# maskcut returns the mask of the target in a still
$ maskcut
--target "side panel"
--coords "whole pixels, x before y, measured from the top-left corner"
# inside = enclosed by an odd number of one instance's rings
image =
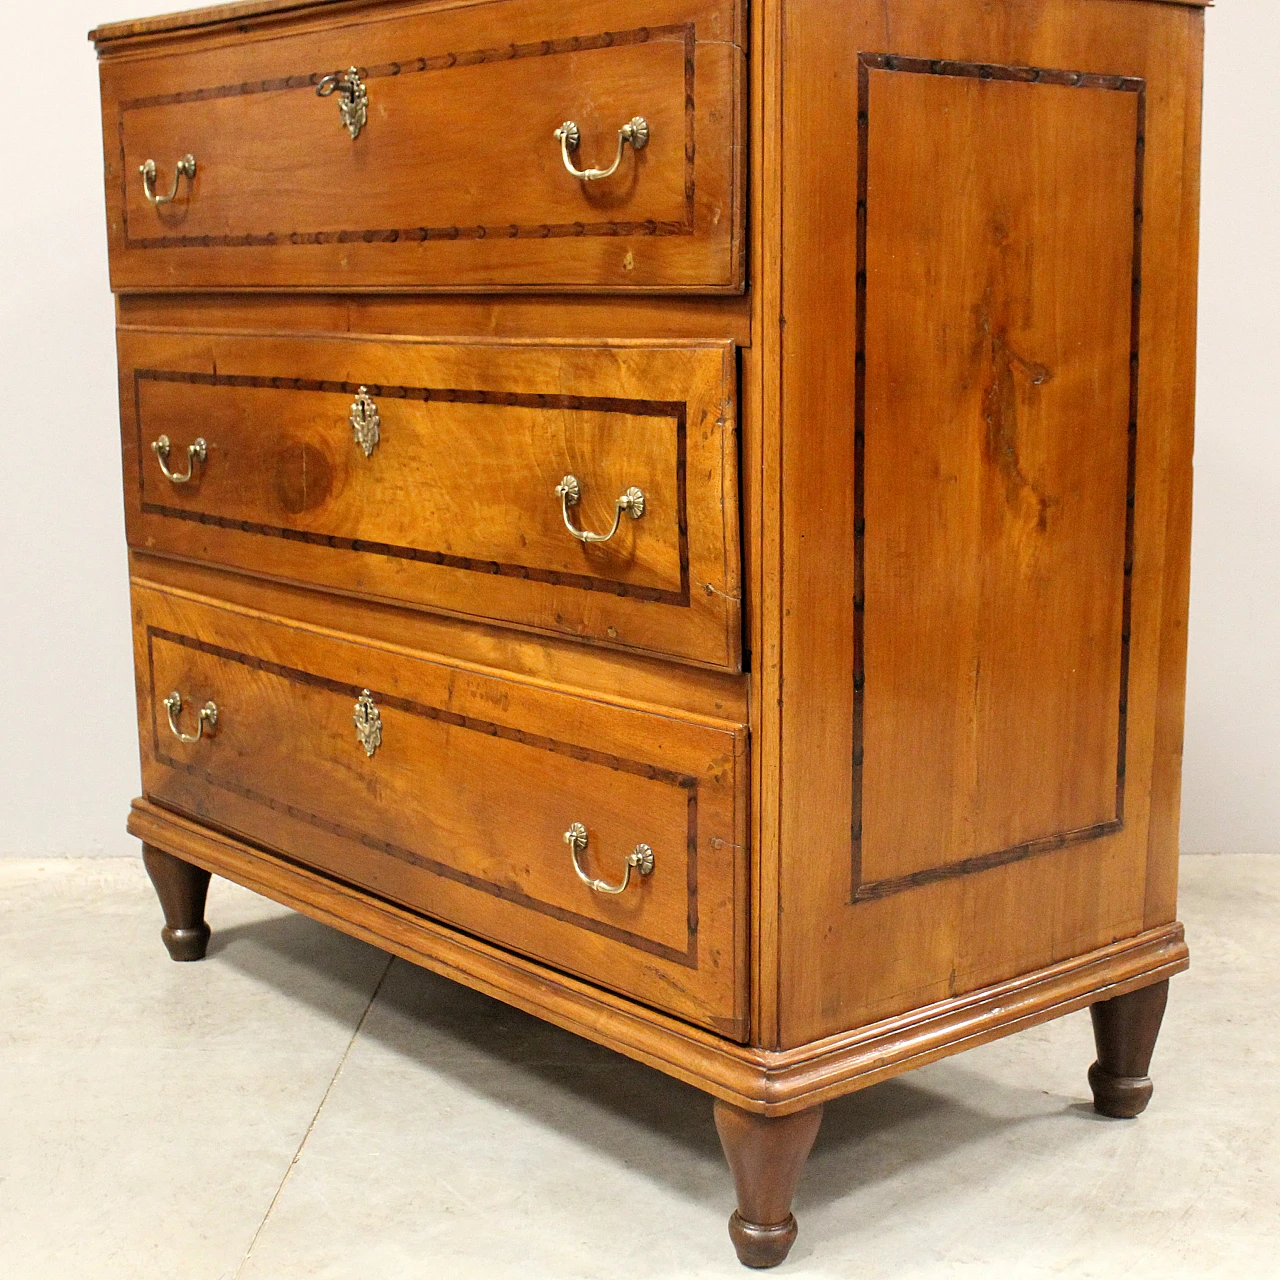
[[[780,610],[783,618],[780,828],[780,1044],[791,1046],[1048,965],[1172,919],[1171,869],[1177,864],[1169,784],[1161,786],[1158,829],[1151,813],[1157,740],[1171,738],[1178,700],[1157,690],[1171,675],[1187,549],[1185,509],[1192,418],[1187,280],[1194,278],[1194,235],[1183,225],[1195,185],[1202,13],[1185,7],[1090,0],[1012,0],[998,7],[899,0],[842,8],[801,0],[786,5],[784,67],[782,416],[776,441],[783,467]],[[823,142],[857,121],[859,182],[837,178]]]
[[[858,305],[865,316],[865,382],[856,411],[862,446],[855,553],[865,583],[855,620],[855,733],[854,762],[859,896],[869,896],[1119,831],[1124,812],[1125,685],[1128,672],[1127,555],[1138,376],[1143,80],[1119,78],[1077,82],[1041,69],[987,68],[864,55],[860,66],[866,230]]]

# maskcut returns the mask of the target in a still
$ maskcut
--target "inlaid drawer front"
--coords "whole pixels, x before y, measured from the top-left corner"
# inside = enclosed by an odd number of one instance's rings
[[[120,342],[128,528],[132,545],[278,577],[733,668],[741,662],[733,352],[727,344],[584,346],[240,337],[121,331]]]
[[[501,1],[397,16],[322,17],[275,38],[227,40],[225,31],[174,46],[172,52],[108,58],[101,67],[112,287],[119,289],[227,287],[593,288],[739,292],[743,285],[744,59],[741,0],[614,0],[565,6],[538,0]]]
[[[744,727],[636,710],[288,624],[135,584],[134,611],[144,789],[149,797],[351,883],[695,1022],[737,1036],[743,1021],[746,743]]]

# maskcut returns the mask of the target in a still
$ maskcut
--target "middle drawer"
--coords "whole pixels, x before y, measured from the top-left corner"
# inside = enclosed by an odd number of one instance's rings
[[[580,345],[234,335],[121,328],[119,340],[127,528],[134,548],[220,564],[251,573],[735,669],[741,665],[734,350],[730,343]]]

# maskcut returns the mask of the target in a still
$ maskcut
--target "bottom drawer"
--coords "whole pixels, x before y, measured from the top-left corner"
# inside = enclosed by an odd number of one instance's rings
[[[742,1037],[745,1022],[746,872],[745,851],[746,730],[743,726],[637,710],[135,584],[134,623],[144,791],[153,799],[370,891],[731,1037]]]

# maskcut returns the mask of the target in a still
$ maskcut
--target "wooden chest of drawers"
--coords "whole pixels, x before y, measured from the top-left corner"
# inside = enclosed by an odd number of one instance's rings
[[[1088,1004],[1099,1044],[1089,1083],[1104,1115],[1138,1115],[1170,977],[1188,963],[1176,909],[1177,827],[1189,537],[1202,16],[1200,0],[851,0],[572,0],[253,0],[99,29],[108,230],[117,306],[124,488],[132,576],[143,791],[129,818],[160,896],[173,958],[203,957],[205,888],[215,872],[679,1077],[709,1092],[739,1197],[729,1232],[748,1266],[780,1262],[796,1234],[790,1199],[828,1098]]]

